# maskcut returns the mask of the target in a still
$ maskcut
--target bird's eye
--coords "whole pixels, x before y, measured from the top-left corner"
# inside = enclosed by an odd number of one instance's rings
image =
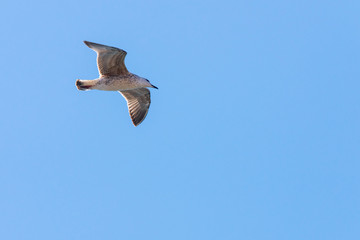
[[[150,81],[148,79],[144,79],[148,82]]]

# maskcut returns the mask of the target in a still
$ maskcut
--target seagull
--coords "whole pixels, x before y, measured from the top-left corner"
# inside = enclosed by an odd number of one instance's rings
[[[119,91],[126,100],[130,116],[134,125],[137,126],[144,120],[148,112],[151,101],[150,98],[150,92],[148,88],[152,88],[159,89],[153,85],[146,79],[129,72],[126,67],[124,61],[127,52],[121,49],[87,41],[83,41],[86,45],[97,53],[97,63],[99,74],[99,78],[92,80],[84,80],[76,79],[76,87],[80,90],[90,90],[94,89],[108,91]]]

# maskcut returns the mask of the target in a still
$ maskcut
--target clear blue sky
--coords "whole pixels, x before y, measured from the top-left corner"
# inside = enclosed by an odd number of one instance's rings
[[[63,0],[59,1],[1,1],[1,40],[0,151],[0,239],[13,240],[113,239],[132,240],[259,240],[360,239],[360,80],[360,31],[360,1],[193,1],[78,1]],[[129,117],[125,101],[119,93],[95,91],[79,92],[75,86],[75,79],[97,79],[96,54],[82,43],[83,39],[123,48],[128,52],[126,63],[129,70],[150,80],[159,90],[151,89],[152,103],[148,116],[139,127],[134,127]]]

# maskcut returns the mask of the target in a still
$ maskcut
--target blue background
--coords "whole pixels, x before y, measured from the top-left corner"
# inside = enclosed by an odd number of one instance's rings
[[[359,53],[360,1],[267,1],[263,0],[247,1],[78,1],[62,0],[58,1],[1,1],[1,30],[0,159],[0,238],[8,240],[113,239],[141,240],[228,239],[360,239],[360,163]],[[126,63],[129,70],[150,80],[159,90],[151,89],[152,103],[147,119],[136,129],[131,123],[125,101],[119,93],[96,91],[79,92],[75,86],[75,79],[97,79],[96,54],[82,43],[83,39],[125,49],[128,53]]]

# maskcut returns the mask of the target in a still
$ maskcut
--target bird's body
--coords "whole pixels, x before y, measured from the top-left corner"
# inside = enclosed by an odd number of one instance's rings
[[[100,76],[100,78],[92,80],[76,80],[79,81],[76,86],[80,87],[79,90],[88,90],[92,89],[108,91],[114,91],[129,90],[139,88],[140,86],[147,87],[153,87],[147,81],[140,77],[134,74],[130,73],[129,74],[120,76]]]
[[[146,79],[131,73],[127,70],[124,63],[124,59],[126,55],[125,51],[120,49],[86,41],[84,42],[87,46],[96,51],[98,55],[97,60],[100,78],[92,80],[77,80],[76,85],[79,90],[89,90],[94,89],[108,91],[119,91],[127,101],[130,115],[135,126],[141,123],[146,117],[150,104],[150,92],[147,88],[157,88]]]

